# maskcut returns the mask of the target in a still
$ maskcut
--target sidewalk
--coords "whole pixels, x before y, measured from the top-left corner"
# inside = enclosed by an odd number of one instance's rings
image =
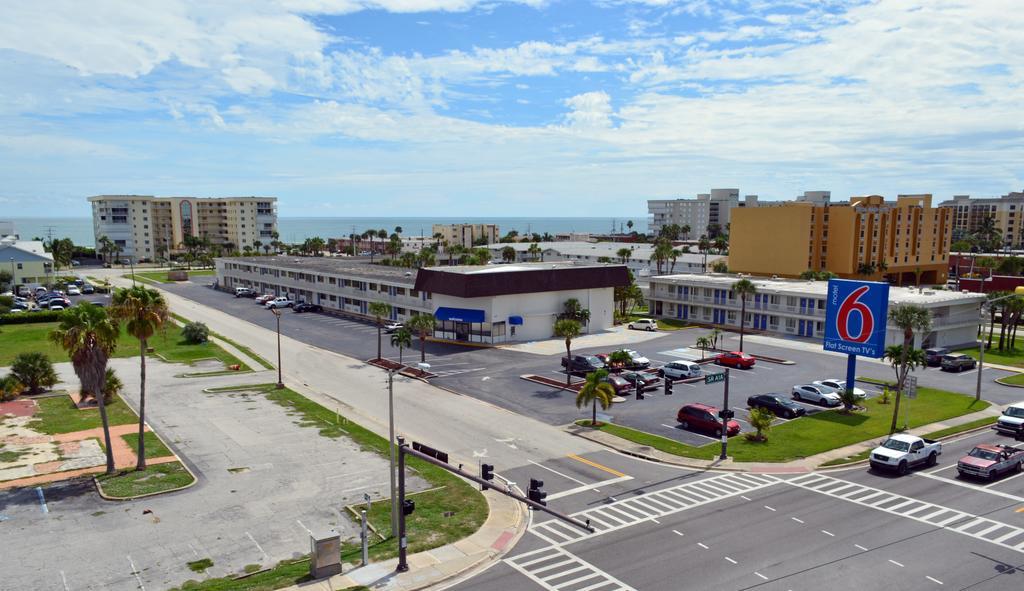
[[[449,581],[460,576],[468,576],[491,565],[515,545],[525,532],[529,519],[527,510],[517,501],[493,491],[487,491],[484,495],[488,502],[489,512],[488,518],[477,532],[457,542],[408,556],[409,571],[401,574],[395,572],[397,558],[354,568],[339,575],[286,588],[286,590],[319,591],[334,591],[360,585],[368,587],[386,586],[390,590],[402,591],[426,588]]]
[[[585,427],[571,425],[566,430],[580,437],[599,443],[622,453],[666,464],[697,469],[735,471],[783,473],[790,472],[797,473],[810,472],[819,468],[821,464],[837,459],[848,457],[875,447],[883,440],[885,436],[876,437],[869,440],[824,452],[816,455],[787,462],[768,463],[734,462],[731,458],[708,460],[682,457],[664,452],[648,446],[644,446],[601,431],[595,431]],[[981,411],[910,429],[906,433],[919,436],[989,417],[998,417],[1004,407],[993,404]]]

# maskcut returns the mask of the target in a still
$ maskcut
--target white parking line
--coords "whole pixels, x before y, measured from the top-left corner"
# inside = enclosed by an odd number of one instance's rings
[[[835,537],[835,534],[832,533],[826,530],[819,530],[823,533],[831,537]]]
[[[683,536],[685,535],[677,530],[672,530],[673,532],[674,533],[679,536]]]
[[[264,561],[269,562],[269,557],[262,547],[260,545],[248,531],[244,532],[261,553],[264,557]]]
[[[804,521],[800,519],[795,517],[791,517],[792,520],[799,523],[803,524],[805,523]]]
[[[898,562],[891,559],[888,560],[888,561],[893,564],[903,569],[904,565]]]
[[[594,486],[587,483],[543,465],[539,463],[532,460],[528,460],[528,462],[541,468],[549,471],[555,474],[584,486]]]
[[[754,574],[759,577],[763,580],[768,580],[768,577],[756,571],[754,571]]]
[[[943,585],[945,584],[941,581],[930,576],[926,576],[925,578],[939,585]]]
[[[732,559],[731,557],[725,556],[724,559],[735,565],[736,564],[738,564],[736,560]]]
[[[41,487],[36,486],[36,490],[40,505],[42,513],[48,514],[48,508],[45,499],[44,493]]]
[[[681,429],[677,427],[665,424],[661,424],[661,426],[677,431],[681,430],[687,432],[685,433],[696,435],[708,439],[712,441],[719,441],[719,439],[684,429]]]
[[[868,549],[858,544],[854,544],[855,547],[863,551],[868,551]]]
[[[61,569],[60,573],[63,585],[63,587],[65,591],[70,591],[70,589],[67,582],[64,571],[62,570]]]
[[[305,530],[312,536],[313,532],[303,524],[300,520],[296,519],[296,522]]]
[[[709,549],[710,548],[706,545],[702,543],[697,543],[697,545],[705,549]]]
[[[132,571],[132,573],[136,579],[138,583],[139,587],[141,591],[145,591],[145,588],[141,579],[138,571],[130,555],[127,555],[127,560],[128,558]]]

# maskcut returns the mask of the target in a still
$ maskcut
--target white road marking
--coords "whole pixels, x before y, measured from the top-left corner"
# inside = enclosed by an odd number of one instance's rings
[[[269,557],[262,547],[260,545],[248,531],[244,532],[257,548],[263,555],[265,561],[269,562]]]
[[[649,518],[649,522],[650,521],[656,524],[660,525],[660,523],[657,519],[653,518]]]
[[[304,525],[300,520],[296,519],[296,522],[305,530],[311,535],[313,535],[311,530]]]
[[[684,534],[683,533],[678,531],[679,530],[672,530],[673,532],[674,533],[679,536],[684,536]]]
[[[555,474],[584,486],[593,486],[587,484],[587,483],[543,465],[539,463],[532,460],[527,460],[532,464],[549,471]]]
[[[1009,481],[1024,475],[1024,470],[1012,476],[1005,478],[1000,479],[993,482],[989,484],[983,485],[983,488],[989,488]]]
[[[890,559],[887,561],[899,567],[903,568],[904,566],[904,565],[894,560]]]
[[[70,589],[67,582],[64,571],[62,569],[60,572],[64,590],[66,591],[70,591]]]
[[[835,537],[835,534],[832,533],[826,530],[819,530],[823,533],[831,537]]]
[[[199,557],[199,555],[195,548],[194,548],[190,542],[188,543],[187,543],[190,549],[197,558]]]
[[[929,478],[962,487],[994,495],[1013,500],[1016,502],[1024,502],[1024,497],[986,488],[982,486],[971,484],[952,479],[934,475],[929,473],[913,473],[912,476]]]
[[[741,498],[747,501],[751,501],[751,499],[743,495],[740,495],[740,499]]]
[[[41,487],[36,486],[36,490],[40,505],[42,513],[48,514],[48,508],[45,499],[44,493]]]
[[[572,495],[591,490],[595,492],[601,492],[595,487],[609,485],[630,480],[632,480],[633,476],[624,476],[589,484],[585,484],[575,488],[548,495],[546,498],[548,501]]]
[[[735,560],[727,556],[725,556],[724,559],[735,565],[735,564],[739,564]]]
[[[706,545],[702,543],[698,543],[697,545],[705,549],[710,549]]]
[[[805,523],[804,521],[800,519],[795,517],[791,517],[792,520],[794,521],[802,524]]]
[[[141,591],[145,591],[145,588],[141,579],[138,571],[130,555],[126,555],[132,569],[132,573],[136,579],[138,583],[139,587]]]
[[[764,580],[768,580],[768,577],[756,571],[755,570],[754,574]]]
[[[941,581],[934,578],[930,576],[926,576],[925,578],[939,585],[943,585],[944,583]]]
[[[868,551],[868,549],[858,544],[854,544],[855,547],[863,551]]]
[[[765,505],[764,504],[764,508],[770,510],[768,511],[776,512],[776,509],[773,508],[769,506]]]

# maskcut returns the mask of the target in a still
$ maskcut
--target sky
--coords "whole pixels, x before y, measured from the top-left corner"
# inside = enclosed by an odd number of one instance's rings
[[[85,197],[96,194],[277,195],[282,216],[643,216],[649,198],[691,197],[720,186],[767,199],[790,199],[807,190],[831,190],[834,198],[866,194],[931,193],[942,199],[957,194],[996,196],[1024,188],[1024,16],[1019,0],[163,0],[39,0],[5,3],[0,20],[0,217],[89,215]]]

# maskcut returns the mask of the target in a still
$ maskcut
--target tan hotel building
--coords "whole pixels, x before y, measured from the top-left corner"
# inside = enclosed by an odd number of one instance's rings
[[[226,249],[243,250],[256,242],[269,243],[277,229],[276,197],[225,197],[221,198],[161,197],[134,195],[102,195],[87,198],[92,205],[95,243],[98,247],[101,236],[106,236],[123,249],[120,255],[138,260],[151,259],[180,252],[186,236],[206,237],[213,245]]]
[[[920,271],[922,284],[945,283],[951,235],[951,209],[931,207],[932,195],[898,195],[896,202],[888,202],[881,196],[852,197],[848,203],[831,203],[827,200],[792,202],[773,207],[744,208],[733,210],[728,264],[731,272],[794,278],[807,270],[830,271],[841,277],[889,281],[896,284],[911,285],[916,283],[916,271]],[[872,265],[875,270],[867,275],[861,272]]]

